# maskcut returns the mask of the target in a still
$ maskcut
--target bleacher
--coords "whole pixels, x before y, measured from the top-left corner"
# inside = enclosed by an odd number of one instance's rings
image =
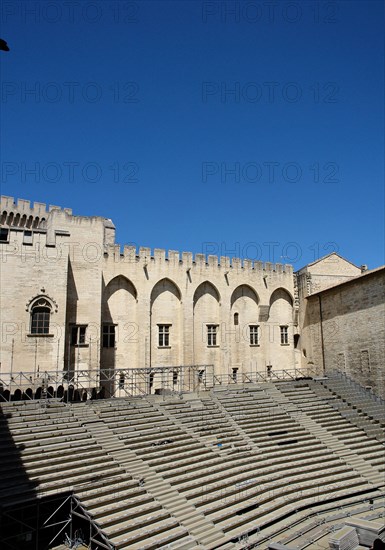
[[[16,499],[19,503],[32,494],[52,494],[72,490],[113,549],[203,549],[249,547],[268,548],[270,544],[290,544],[298,548],[308,547],[306,533],[311,531],[316,538],[324,537],[341,522],[335,511],[348,515],[361,514],[365,510],[381,516],[384,510],[385,460],[383,433],[384,424],[377,406],[367,414],[354,398],[354,388],[349,388],[350,397],[332,380],[287,380],[283,382],[221,386],[199,393],[101,400],[66,404],[57,400],[2,403],[1,435],[0,444],[2,452],[0,501]],[[324,518],[322,525],[310,519],[320,515]],[[296,545],[295,540],[303,542],[303,546]]]

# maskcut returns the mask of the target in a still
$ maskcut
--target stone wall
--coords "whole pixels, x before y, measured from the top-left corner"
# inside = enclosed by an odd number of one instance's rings
[[[312,308],[308,311],[308,302],[307,297],[315,293],[337,284],[342,283],[361,274],[361,269],[343,258],[336,253],[331,254],[307,265],[296,273],[297,290],[299,301],[299,325],[301,328],[300,345],[301,351],[301,361],[302,367],[309,367],[321,373],[323,369],[322,364],[319,359],[322,355],[319,348],[321,340],[319,317],[319,312]]]
[[[196,254],[145,248],[115,245],[115,226],[108,218],[73,216],[71,209],[28,202],[2,196],[1,207],[2,235],[0,243],[2,286],[2,372],[25,370],[67,370],[71,373],[85,369],[147,367],[200,364],[214,364],[216,373],[236,376],[246,372],[264,371],[270,365],[275,369],[287,369],[299,364],[299,353],[294,346],[294,334],[298,332],[294,282],[292,266]],[[48,301],[51,313],[49,335],[31,335],[31,311],[38,296]],[[103,346],[103,326],[115,332],[115,343],[109,347]],[[81,342],[74,343],[74,326],[85,331]],[[281,340],[281,326],[287,327],[287,342]],[[168,340],[160,341],[161,331],[168,331]],[[250,330],[258,330],[258,335],[251,341]]]
[[[268,367],[278,370],[303,366],[321,374],[337,368],[383,395],[384,372],[384,268],[361,274],[361,269],[335,253],[310,264],[294,275],[292,266],[183,252],[115,245],[115,227],[110,219],[98,216],[74,216],[71,209],[1,197],[1,236],[0,240],[2,332],[1,337],[1,378],[4,373],[55,371],[79,375],[79,371],[189,365],[214,365],[215,374],[239,379],[243,373],[265,373]],[[31,328],[34,307],[48,307],[50,324],[48,334],[35,334]],[[160,380],[151,380],[152,392],[159,386]]]
[[[303,331],[307,331],[311,343],[312,355],[315,364],[320,366],[325,373],[336,369],[346,374],[364,386],[372,386],[375,393],[385,398],[385,309],[384,305],[385,287],[385,268],[382,267],[308,297],[307,302],[306,316]]]

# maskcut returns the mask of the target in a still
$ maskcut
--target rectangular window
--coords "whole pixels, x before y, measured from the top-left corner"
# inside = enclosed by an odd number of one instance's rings
[[[31,334],[49,334],[50,314],[50,310],[46,307],[34,307],[32,311],[31,320]]]
[[[249,330],[250,328],[250,345],[255,346],[259,345],[259,326],[257,325],[250,325]]]
[[[281,345],[286,345],[289,343],[288,338],[288,326],[280,326],[280,337]]]
[[[125,378],[123,374],[122,373],[119,377],[119,383],[118,385],[119,389],[124,389],[125,382]]]
[[[207,345],[210,347],[217,346],[217,335],[218,325],[207,325]]]
[[[232,368],[232,378],[234,382],[238,382],[237,381],[238,368]]]
[[[337,354],[337,369],[341,372],[345,372],[346,370],[346,366],[345,353],[341,352]]]
[[[361,350],[360,357],[360,363],[361,371],[364,375],[370,373],[370,364],[369,351],[367,350]]]
[[[159,347],[170,347],[170,326],[172,325],[158,325],[159,332],[158,337],[158,343]]]
[[[71,329],[71,345],[85,345],[86,343],[86,331],[87,325],[73,325]]]
[[[25,230],[23,233],[23,243],[24,245],[33,244],[33,236],[32,231],[28,230]]]
[[[6,242],[6,244],[9,240],[9,232],[8,228],[0,228],[0,242]]]
[[[103,327],[103,332],[102,336],[103,344],[103,348],[114,348],[115,346],[115,325],[109,324],[104,324]]]

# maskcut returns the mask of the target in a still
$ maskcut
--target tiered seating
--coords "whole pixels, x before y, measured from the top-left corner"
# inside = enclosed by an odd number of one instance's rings
[[[161,403],[161,406],[172,419],[184,427],[190,430],[199,436],[223,445],[229,445],[233,448],[239,448],[248,444],[235,428],[230,425],[226,416],[217,404],[210,399],[187,401],[180,400],[172,400]]]
[[[84,483],[96,473],[90,475],[90,469],[79,467],[79,461],[74,459],[75,454],[84,453],[93,466],[93,472],[103,471],[104,475],[112,474],[119,470],[116,464],[112,464],[108,458],[101,456],[100,447],[81,427],[80,423],[74,420],[65,406],[58,403],[53,403],[48,407],[43,406],[38,402],[15,403],[3,404],[3,410],[12,415],[8,420],[8,426],[12,435],[13,443],[21,449],[21,458],[26,473],[29,479],[36,484],[38,493],[53,493],[69,489],[73,486]],[[12,480],[12,452],[9,456],[9,480]]]
[[[10,403],[2,407],[13,415],[7,420],[12,436],[13,448],[9,439],[2,441],[9,446],[8,461],[6,448],[2,447],[4,459],[2,466],[8,468],[7,476],[9,487],[13,490],[21,474],[19,470],[12,467],[12,458],[15,445],[22,446],[21,457],[25,475],[30,481],[29,494],[34,490],[38,494],[56,493],[73,489],[107,538],[118,548],[156,548],[160,541],[165,544],[189,535],[188,531],[174,518],[142,487],[112,458],[72,414],[72,408],[59,403],[53,403],[48,407],[37,402],[29,403]],[[0,496],[6,497],[4,486]],[[25,491],[22,496],[27,496]]]
[[[279,508],[298,500],[324,496],[363,489],[368,486],[353,470],[344,464],[325,447],[303,428],[299,428],[285,412],[280,412],[273,400],[263,392],[231,391],[217,393],[219,401],[257,445],[260,451],[251,450],[246,453],[223,457],[220,463],[210,464],[204,475],[191,480],[186,480],[186,475],[181,476],[185,481],[179,485],[178,489],[211,519],[226,532],[235,535],[240,529],[255,528],[256,520],[263,521],[273,510],[277,510],[276,515],[280,516]],[[315,468],[320,460],[327,471]]]
[[[188,462],[195,459],[202,460],[202,457],[211,452],[198,442],[145,400],[141,400],[134,403],[128,402],[119,403],[119,409],[111,410],[111,407],[100,405],[100,411],[99,416],[127,446],[137,456],[144,460],[157,471],[167,470],[177,457],[179,463]]]
[[[369,497],[379,493],[354,464],[354,457],[363,457],[370,469],[383,473],[383,447],[377,439],[369,437],[350,417],[351,408],[333,406],[338,398],[315,382],[302,381],[221,388],[197,396],[100,400],[70,405],[51,401],[49,406],[40,402],[4,404],[3,408],[11,417],[1,421],[5,432],[0,442],[4,459],[0,467],[9,477],[9,484],[2,486],[0,496],[6,497],[12,486],[20,486],[18,497],[41,492],[55,493],[72,488],[106,538],[118,549],[153,549],[168,545],[175,549],[229,547],[246,532],[252,539],[259,529],[271,530],[273,525],[300,509],[306,518],[307,506],[320,511],[335,501],[352,499],[352,506],[360,501],[361,493]],[[328,444],[321,432],[313,433],[316,424],[323,434],[329,433],[333,444]],[[341,446],[349,452],[349,463],[338,450]],[[320,396],[317,387],[327,393]]]
[[[300,410],[301,410],[335,436],[348,448],[364,459],[374,468],[378,469],[379,472],[385,472],[385,449],[383,444],[375,438],[368,437],[367,432],[357,425],[361,420],[359,413],[347,405],[342,403],[334,396],[320,394],[319,388],[313,383],[303,383],[286,384],[282,383],[279,386],[281,392]],[[361,421],[365,424],[370,424],[370,420],[366,417]]]
[[[332,393],[344,400],[347,404],[361,412],[367,417],[376,420],[385,429],[385,407],[384,401],[379,398],[375,398],[371,393],[352,381],[351,381],[346,377],[328,372],[327,378],[321,380],[320,383]]]

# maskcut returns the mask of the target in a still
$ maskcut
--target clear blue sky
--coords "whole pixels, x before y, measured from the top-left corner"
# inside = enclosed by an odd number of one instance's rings
[[[384,263],[384,7],[382,1],[277,1],[271,4],[263,1],[103,1],[3,1],[0,32],[12,51],[1,53],[1,112],[2,194],[68,207],[79,215],[99,215],[112,218],[117,228],[117,242],[136,245],[293,263],[296,269],[334,249],[354,263],[376,267]]]

